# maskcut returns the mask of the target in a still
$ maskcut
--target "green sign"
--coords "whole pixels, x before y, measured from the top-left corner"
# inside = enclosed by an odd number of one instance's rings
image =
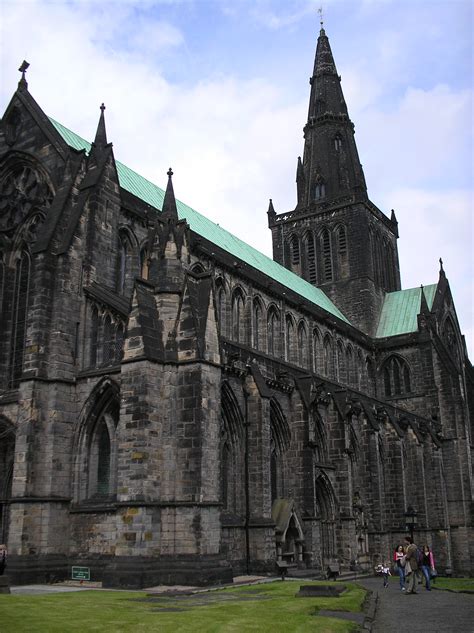
[[[84,580],[89,581],[90,579],[90,568],[86,567],[74,566],[72,566],[72,577],[71,575],[72,580]]]

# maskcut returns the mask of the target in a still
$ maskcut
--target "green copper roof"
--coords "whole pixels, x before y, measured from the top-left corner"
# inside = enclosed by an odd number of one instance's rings
[[[263,254],[177,199],[178,214],[181,219],[185,218],[191,229],[195,232],[237,258],[247,263],[284,286],[342,320],[349,323],[347,319],[330,300],[323,291],[317,288]],[[164,191],[120,162],[116,161],[119,180],[121,187],[155,208],[161,209],[164,196]],[[50,118],[51,122],[67,144],[75,149],[89,151],[92,145],[73,132],[54,120]]]
[[[388,337],[417,331],[418,327],[417,320],[417,316],[420,312],[421,298],[421,288],[419,287],[394,292],[386,294],[383,305],[376,336],[378,338]],[[431,309],[435,295],[437,284],[424,286],[424,292],[429,309]]]

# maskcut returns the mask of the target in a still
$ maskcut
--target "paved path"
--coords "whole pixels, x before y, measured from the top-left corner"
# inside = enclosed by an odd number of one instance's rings
[[[399,633],[405,631],[409,633],[474,633],[474,595],[444,591],[435,589],[429,592],[422,586],[418,585],[418,593],[414,595],[407,595],[400,591],[398,581],[391,581],[387,589],[383,589],[382,577],[364,579],[359,582],[365,587],[378,593],[378,603],[372,633]]]

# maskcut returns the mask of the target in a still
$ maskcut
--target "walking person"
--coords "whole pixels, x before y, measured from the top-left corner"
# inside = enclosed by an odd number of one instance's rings
[[[423,554],[421,568],[423,574],[425,578],[426,588],[429,591],[431,591],[431,577],[435,569],[434,557],[428,545],[426,543],[423,547]]]
[[[407,582],[407,586],[406,595],[411,594],[416,594],[416,584],[418,568],[417,555],[417,547],[409,536],[405,537],[406,547],[405,555],[406,559],[405,571]]]
[[[6,566],[7,556],[7,549],[5,544],[0,544],[0,575],[3,575]]]
[[[391,577],[390,567],[388,563],[386,562],[385,561],[382,565],[383,586],[386,588],[388,587],[388,579],[390,575]]]
[[[405,592],[405,553],[402,545],[400,544],[396,549],[393,556],[394,564],[394,571],[399,575],[400,590]]]

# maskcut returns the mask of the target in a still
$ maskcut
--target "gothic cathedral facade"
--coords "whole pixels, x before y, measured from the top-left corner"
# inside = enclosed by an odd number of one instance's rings
[[[229,581],[238,573],[275,573],[276,562],[319,573],[335,563],[343,569],[369,569],[387,555],[406,533],[406,518],[416,513],[416,540],[433,546],[441,572],[473,573],[473,483],[471,462],[474,376],[442,263],[438,281],[427,287],[401,289],[395,213],[388,216],[370,201],[348,111],[327,36],[321,28],[316,51],[302,157],[297,162],[297,207],[277,215],[271,201],[267,216],[274,246],[271,260],[175,199],[171,169],[165,192],[117,161],[106,133],[104,107],[91,145],[44,113],[29,92],[24,72],[0,125],[0,540],[9,546],[9,575],[18,583],[68,578],[72,564],[90,567],[92,578],[108,586],[146,587],[160,583],[200,584]]]

